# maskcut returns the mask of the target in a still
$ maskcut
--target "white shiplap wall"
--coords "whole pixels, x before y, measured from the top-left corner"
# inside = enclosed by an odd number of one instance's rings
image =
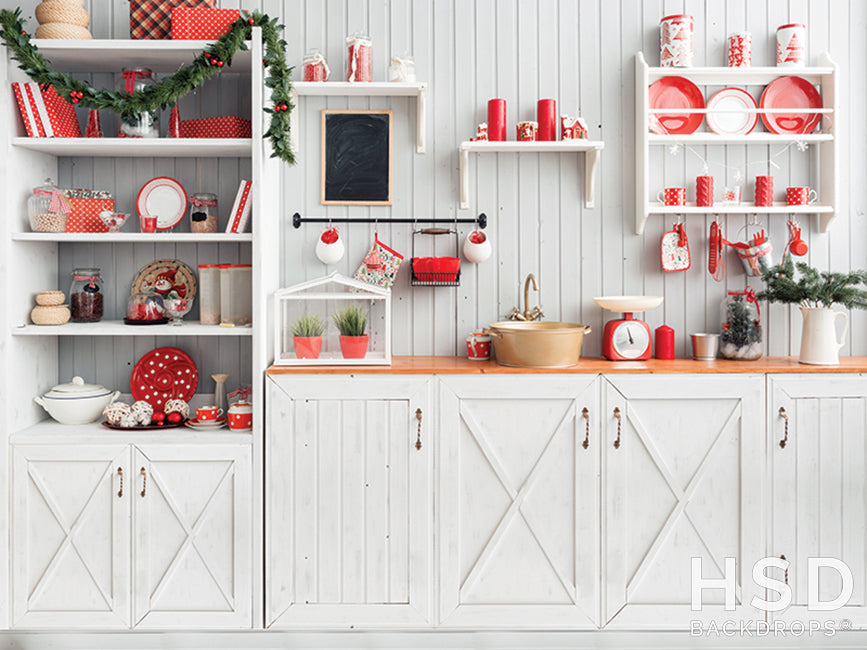
[[[408,269],[400,274],[394,293],[394,348],[396,354],[459,354],[465,334],[502,316],[518,303],[520,281],[531,271],[541,280],[541,303],[549,319],[577,320],[595,328],[585,342],[585,354],[600,354],[601,327],[607,315],[593,305],[592,296],[604,294],[663,294],[664,306],[646,315],[653,328],[665,321],[677,331],[678,354],[688,354],[687,333],[718,330],[719,303],[726,290],[742,289],[745,280],[736,258],[728,256],[729,277],[719,285],[705,272],[708,218],[694,217],[686,223],[694,261],[690,272],[663,274],[658,261],[658,239],[672,224],[652,216],[644,236],[633,235],[634,123],[634,54],[642,49],[653,66],[658,60],[658,18],[683,11],[696,17],[696,65],[722,65],[726,33],[744,28],[754,33],[753,65],[773,64],[773,33],[779,24],[796,21],[808,24],[808,53],[811,60],[826,49],[842,68],[841,111],[834,119],[843,141],[839,182],[842,189],[839,215],[829,235],[818,234],[815,224],[805,224],[810,251],[807,261],[824,269],[867,268],[867,221],[865,215],[867,168],[867,75],[867,4],[861,0],[408,0],[223,0],[222,5],[261,9],[284,20],[290,60],[298,65],[307,48],[320,48],[338,75],[343,66],[345,34],[366,30],[373,39],[374,79],[383,80],[392,53],[413,53],[419,79],[430,82],[427,155],[414,154],[415,107],[412,99],[301,99],[299,166],[284,169],[284,213],[256,217],[283,219],[283,284],[288,285],[329,272],[312,253],[319,228],[311,224],[294,231],[288,215],[377,216],[468,217],[484,211],[490,218],[489,234],[495,245],[494,258],[477,267],[464,263],[460,288],[410,288]],[[389,108],[395,109],[395,199],[392,208],[330,207],[319,206],[319,109],[326,108]],[[502,155],[471,158],[471,208],[457,210],[457,147],[485,117],[486,100],[497,95],[508,100],[508,120],[534,119],[537,98],[556,97],[560,113],[581,113],[591,124],[591,137],[605,140],[595,209],[584,209],[580,178],[584,161],[575,155]],[[718,188],[733,183],[738,167],[746,175],[749,195],[755,174],[773,173],[777,188],[810,182],[811,155],[760,146],[694,148],[708,160]],[[783,306],[763,310],[768,354],[797,354],[800,315]],[[651,186],[681,185],[702,171],[702,162],[691,152],[670,153],[661,148],[653,151]],[[127,38],[127,3],[123,0],[88,0],[95,36]],[[341,229],[349,248],[339,271],[353,273],[373,238],[373,225]],[[867,354],[867,314],[854,313],[845,354]],[[380,225],[381,238],[409,257],[412,227]],[[778,252],[787,238],[784,217],[767,226]],[[746,219],[730,217],[724,225],[731,239]],[[225,92],[212,101],[228,110]],[[25,13],[31,15],[37,0],[25,1]],[[448,247],[442,242],[435,251],[445,255]]]

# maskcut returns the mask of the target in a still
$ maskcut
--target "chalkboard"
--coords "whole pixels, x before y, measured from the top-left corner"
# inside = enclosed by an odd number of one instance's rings
[[[321,177],[321,203],[325,205],[392,205],[392,110],[322,110],[321,147],[322,170]]]

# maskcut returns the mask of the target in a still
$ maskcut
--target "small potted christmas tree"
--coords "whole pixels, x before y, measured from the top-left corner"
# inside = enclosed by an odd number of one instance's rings
[[[325,325],[321,318],[317,315],[302,314],[292,325],[291,329],[293,336],[293,345],[296,357],[299,359],[318,359],[321,351],[322,343],[322,335],[325,329]]]
[[[366,355],[369,336],[365,333],[367,321],[367,317],[362,309],[357,306],[349,305],[332,316],[334,322],[340,333],[340,345],[342,356],[348,359],[363,359]]]

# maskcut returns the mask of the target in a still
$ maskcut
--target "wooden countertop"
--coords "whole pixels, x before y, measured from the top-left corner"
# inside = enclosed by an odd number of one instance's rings
[[[574,374],[603,373],[644,373],[655,374],[720,373],[724,374],[751,373],[758,374],[781,373],[858,373],[867,372],[867,357],[841,357],[839,366],[823,366],[799,364],[796,357],[764,357],[755,361],[732,361],[719,359],[707,362],[684,358],[667,361],[653,359],[641,362],[612,362],[600,357],[582,358],[576,366],[564,369],[528,368],[517,368],[502,366],[493,361],[471,361],[464,357],[428,356],[395,356],[391,365],[367,366],[271,366],[266,373],[270,375],[316,374],[320,375],[375,374],[541,374],[564,373]]]

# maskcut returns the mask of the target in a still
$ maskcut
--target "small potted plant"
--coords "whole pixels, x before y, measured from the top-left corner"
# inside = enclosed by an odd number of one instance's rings
[[[843,346],[849,316],[843,311],[832,311],[832,305],[840,304],[849,309],[867,309],[867,291],[858,285],[867,285],[867,271],[859,270],[844,273],[819,271],[802,262],[795,264],[787,254],[782,263],[767,270],[762,276],[768,288],[758,294],[758,299],[766,299],[770,302],[799,305],[803,319],[799,363],[820,365],[835,365],[839,363],[838,350]],[[839,316],[845,320],[843,330],[838,339],[835,330],[835,321]],[[801,275],[796,282],[794,278],[795,266]]]
[[[322,345],[322,335],[325,329],[325,324],[321,318],[317,315],[303,314],[291,325],[291,329],[293,336],[293,345],[296,357],[299,359],[318,359]]]
[[[367,317],[360,307],[350,305],[334,314],[332,318],[340,333],[340,345],[342,356],[348,359],[363,359],[366,355],[369,337],[365,332],[367,321]]]

